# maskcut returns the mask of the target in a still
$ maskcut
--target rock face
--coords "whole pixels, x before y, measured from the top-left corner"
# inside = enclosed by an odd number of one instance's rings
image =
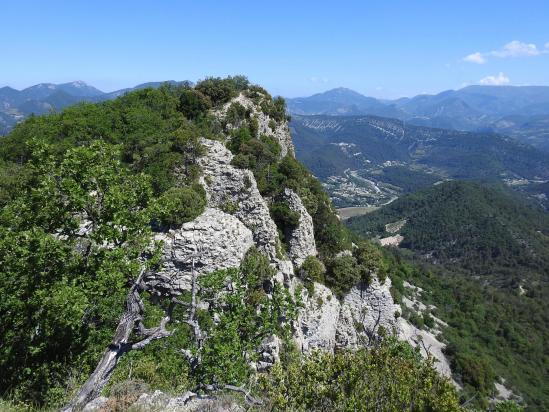
[[[289,256],[295,268],[299,268],[305,259],[309,256],[316,256],[317,252],[314,233],[313,221],[298,195],[290,189],[285,189],[284,194],[284,199],[292,211],[298,212],[300,216],[298,226],[290,231],[287,241],[289,248]]]
[[[221,412],[225,412],[229,411],[236,412],[241,412],[246,411],[235,398],[226,396],[217,398],[198,398],[195,393],[189,392],[177,397],[173,397],[158,390],[151,393],[143,393],[139,397],[129,408],[129,410],[140,411],[169,412],[198,412],[202,411]],[[110,399],[101,397],[89,403],[84,407],[83,411],[88,412],[99,412],[112,409],[106,408]],[[113,398],[113,405],[117,401]]]
[[[202,139],[202,143],[206,148],[206,154],[198,160],[204,174],[201,181],[206,191],[207,205],[205,212],[193,221],[183,225],[180,229],[157,235],[157,239],[165,241],[163,270],[146,281],[153,291],[175,294],[190,289],[192,261],[190,257],[194,256],[194,268],[199,275],[222,269],[238,267],[249,248],[253,246],[266,255],[277,270],[277,280],[289,286],[291,292],[298,292],[303,304],[294,323],[294,338],[302,353],[317,349],[329,351],[342,348],[354,350],[372,343],[382,328],[415,345],[431,344],[432,354],[440,360],[439,369],[443,374],[449,374],[449,367],[435,338],[424,331],[420,331],[401,319],[397,320],[394,314],[402,312],[400,306],[395,304],[390,293],[391,282],[388,278],[382,283],[373,275],[371,285],[363,287],[354,287],[340,300],[324,285],[315,282],[312,294],[303,286],[302,281],[294,276],[294,268],[299,268],[307,257],[317,255],[314,233],[313,221],[298,195],[290,189],[285,189],[281,197],[291,210],[299,213],[299,224],[285,233],[288,246],[289,260],[285,256],[280,243],[278,229],[270,215],[267,201],[261,196],[252,171],[235,168],[231,163],[233,156],[221,141]],[[257,370],[267,370],[278,360],[280,343],[277,337],[273,336],[263,342],[258,349],[261,358],[255,366]],[[258,120],[260,128],[259,133],[272,134],[272,120],[256,108],[252,100],[241,94],[235,101],[247,108]],[[275,127],[275,134],[285,154],[293,154],[293,147],[286,122]],[[338,256],[350,255],[352,251],[343,251]],[[222,110],[227,111],[230,103]]]
[[[309,352],[314,349],[320,349],[332,352],[336,342],[336,332],[341,304],[329,288],[319,283],[314,283],[314,291],[312,295],[309,295],[308,291],[304,289],[299,279],[294,279],[292,287],[296,291],[301,290],[301,298],[304,306],[299,311],[295,327],[294,337],[297,347],[303,352]]]
[[[384,328],[388,333],[398,333],[398,326],[395,315],[396,312],[401,312],[400,306],[394,303],[393,299],[390,293],[391,282],[388,277],[384,283],[380,283],[376,276],[372,278],[371,284],[364,288],[354,287],[343,299],[340,315],[337,327],[337,346],[343,348],[356,349],[362,345],[369,344],[371,339],[375,338],[379,331],[380,327]]]
[[[340,302],[326,286],[316,283],[314,285],[314,292],[311,297],[306,290],[302,290],[302,299],[304,306],[299,312],[296,328],[295,339],[298,346],[303,352],[308,352],[313,349],[322,349],[330,352],[337,348],[344,348],[354,350],[369,344],[377,335],[381,326],[389,333],[399,333],[399,326],[395,317],[395,312],[400,312],[400,306],[395,304],[390,293],[391,284],[389,278],[382,284],[374,277],[371,284],[365,288],[354,287]],[[293,286],[294,290],[298,289],[300,281],[295,278]]]
[[[207,149],[207,154],[199,160],[204,173],[204,184],[207,194],[208,206],[227,211],[244,224],[252,233],[254,242],[257,248],[268,256],[286,280],[293,276],[293,267],[291,263],[282,258],[280,242],[276,225],[272,219],[266,202],[259,192],[254,176],[249,170],[238,169],[230,164],[233,157],[232,153],[220,142],[211,140],[203,139],[202,143]]]
[[[276,363],[280,360],[280,354],[281,340],[276,335],[272,335],[265,338],[258,349],[258,351],[260,358],[255,368],[259,371],[264,371],[270,369]]]
[[[435,358],[434,366],[439,373],[447,377],[452,378],[450,364],[443,351],[446,345],[438,340],[434,334],[428,331],[419,329],[403,318],[398,319],[398,327],[399,331],[398,338],[408,342],[414,347],[419,347],[422,356],[426,358],[429,355]],[[460,386],[455,382],[453,383],[457,386]]]
[[[227,268],[238,267],[245,254],[253,244],[252,232],[239,220],[235,217],[217,209],[207,208],[204,213],[191,222],[186,223],[179,229],[173,230],[166,234],[157,234],[156,239],[164,241],[164,249],[162,270],[147,280],[147,285],[156,291],[164,291],[177,294],[184,290],[190,290],[191,284],[192,256],[195,256],[194,261],[195,269],[199,275]]]

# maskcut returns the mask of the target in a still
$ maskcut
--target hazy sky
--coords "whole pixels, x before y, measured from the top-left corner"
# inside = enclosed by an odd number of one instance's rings
[[[198,79],[208,76],[243,74],[277,94],[290,97],[306,95],[340,86],[348,87],[368,95],[391,98],[427,92],[432,93],[469,84],[528,84],[549,85],[549,1],[487,0],[463,1],[380,0],[344,1],[251,1],[101,0],[41,1],[17,0],[0,3],[0,86],[23,88],[37,83],[82,80],[105,91],[110,91],[148,81]]]

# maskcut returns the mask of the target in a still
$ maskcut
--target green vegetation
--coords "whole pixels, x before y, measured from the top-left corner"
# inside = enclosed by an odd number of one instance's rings
[[[401,252],[394,250],[386,255],[389,274],[393,282],[393,294],[397,300],[409,293],[403,285],[404,280],[423,289],[421,300],[424,304],[437,306],[432,314],[447,322],[449,326],[443,329],[443,337],[448,343],[446,354],[450,359],[455,377],[464,387],[461,397],[463,402],[475,396],[472,404],[483,408],[487,407],[486,398],[494,393],[493,383],[498,375],[506,379],[506,385],[522,396],[530,411],[546,410],[549,404],[547,383],[548,361],[545,344],[548,337],[548,320],[545,300],[482,283],[456,268],[452,271],[417,260],[413,263]],[[420,317],[424,323],[426,317]]]
[[[266,257],[253,248],[246,256],[239,268],[216,272],[200,278],[201,289],[199,300],[210,304],[210,311],[200,311],[199,319],[201,327],[207,336],[203,346],[197,347],[192,337],[192,331],[187,325],[183,325],[184,316],[175,313],[174,324],[182,323],[174,329],[175,333],[167,339],[154,342],[141,351],[131,352],[122,359],[111,382],[111,387],[126,380],[128,376],[145,383],[153,390],[158,389],[175,395],[201,384],[226,384],[239,385],[247,383],[252,371],[249,365],[249,361],[257,361],[259,354],[257,350],[263,339],[274,334],[289,339],[289,324],[296,315],[296,306],[291,296],[281,284],[274,285],[270,298],[265,292],[264,283],[272,278],[274,271]],[[180,354],[182,349],[188,349],[198,361],[194,364]],[[218,314],[217,319],[212,318],[214,311]],[[287,319],[287,323],[280,323],[281,318]],[[231,285],[232,290],[227,291],[227,285]],[[153,315],[151,324],[155,324]]]
[[[243,91],[247,89],[249,85],[248,80],[243,76],[237,76],[233,77],[228,77],[224,79],[220,78],[207,78],[196,85],[195,90],[208,98],[214,106],[229,102],[228,101],[237,95],[239,91]]]
[[[230,130],[231,139],[228,143],[228,147],[234,155],[232,163],[236,167],[249,169],[253,171],[260,193],[265,196],[275,199],[270,206],[272,215],[281,233],[281,240],[285,242],[285,235],[297,222],[298,216],[288,208],[286,204],[278,201],[284,192],[285,187],[291,189],[299,195],[313,220],[315,229],[315,236],[321,259],[328,260],[340,251],[350,248],[350,237],[345,228],[340,222],[328,196],[319,181],[299,162],[291,154],[280,158],[281,149],[278,143],[273,137],[265,135],[257,136],[255,121],[250,112],[246,112],[241,105],[232,104],[229,108],[231,120],[229,124],[238,124],[239,128]],[[284,102],[282,98],[273,99],[264,91],[258,90],[253,92],[255,97],[262,96],[261,105],[274,120],[279,121],[285,120],[281,113],[285,113]]]
[[[140,271],[155,266],[158,250],[151,241],[153,227],[179,225],[199,215],[205,206],[205,191],[197,182],[201,172],[196,160],[203,152],[198,136],[215,137],[216,124],[207,112],[209,95],[201,96],[187,85],[177,87],[166,85],[156,89],[144,89],[105,103],[74,106],[58,114],[29,118],[4,138],[0,147],[0,283],[0,370],[0,393],[16,400],[36,404],[58,405],[66,400],[67,394],[81,384],[93,369],[100,355],[111,339],[123,309],[127,292]],[[218,82],[233,84],[236,91],[242,78],[208,79],[206,92],[210,93]],[[155,314],[155,305],[150,305],[149,312]]]
[[[399,188],[404,193],[410,193],[431,186],[442,178],[438,175],[419,170],[414,170],[408,167],[402,166],[391,166],[389,167],[385,167],[378,172],[372,172],[372,174],[377,179],[383,182]],[[370,177],[367,172],[364,177]]]
[[[190,188],[171,188],[164,192],[158,200],[158,211],[157,215],[162,225],[170,226],[179,226],[184,223],[192,220],[201,214],[206,204],[204,189],[201,185],[196,183]]]
[[[393,294],[398,302],[408,292],[403,286],[404,280],[424,289],[420,299],[423,303],[435,305],[437,309],[431,313],[450,324],[442,333],[449,344],[446,350],[457,378],[464,386],[463,401],[477,394],[473,404],[486,408],[486,398],[494,394],[493,384],[497,376],[502,376],[514,391],[524,397],[529,410],[544,410],[549,408],[549,389],[545,376],[549,375],[549,358],[544,343],[548,340],[549,320],[547,310],[549,259],[549,219],[546,213],[499,186],[484,186],[476,183],[455,181],[437,185],[427,190],[406,196],[366,216],[348,219],[349,227],[366,237],[386,236],[385,225],[403,219],[408,220],[400,232],[404,236],[403,249],[388,254],[386,266],[393,281]],[[416,326],[429,326],[431,316],[403,313]]]
[[[299,303],[284,285],[272,281],[274,273],[268,258],[252,248],[238,267],[199,277],[197,294],[185,292],[174,301],[152,291],[135,287],[142,272],[157,270],[161,245],[153,243],[153,230],[164,230],[190,221],[201,213],[206,205],[204,189],[198,183],[201,172],[197,159],[204,153],[199,137],[219,138],[222,131],[231,135],[227,143],[234,156],[234,165],[252,169],[262,194],[272,199],[271,212],[283,236],[299,219],[281,200],[286,187],[298,193],[314,221],[319,258],[309,257],[298,271],[308,288],[314,280],[328,284],[340,297],[358,283],[367,283],[374,272],[382,279],[389,273],[395,281],[395,293],[403,293],[402,280],[408,277],[419,284],[430,272],[410,271],[395,257],[386,257],[374,244],[356,239],[341,224],[322,186],[291,154],[283,157],[276,139],[260,134],[257,119],[240,105],[227,107],[229,119],[222,123],[209,110],[218,109],[241,91],[260,105],[276,124],[287,119],[284,104],[240,76],[225,79],[209,78],[191,88],[188,84],[141,90],[99,105],[83,104],[49,116],[29,118],[4,139],[0,148],[0,397],[0,409],[58,408],[85,381],[112,340],[130,290],[142,299],[143,328],[153,328],[169,313],[169,336],[122,355],[105,392],[121,402],[112,408],[125,409],[142,389],[158,389],[173,394],[206,385],[245,385],[267,401],[266,410],[354,410],[364,405],[380,405],[387,410],[459,410],[454,388],[409,346],[386,337],[374,348],[353,353],[314,354],[309,358],[298,357],[290,341],[292,323],[296,319]],[[452,360],[468,390],[487,395],[501,364],[491,367],[493,352],[492,342],[481,351],[457,330],[449,337]],[[531,371],[532,360],[525,351],[540,354],[539,336],[527,328],[528,340],[514,327],[502,331],[504,342],[511,337],[526,366],[517,367],[517,378]],[[258,350],[264,339],[276,335],[282,339],[281,364],[268,373],[257,375],[249,365],[262,357]],[[470,335],[483,333],[467,306],[451,313],[466,318]],[[455,290],[439,287],[445,302],[460,302]],[[195,298],[199,303],[194,316],[202,333],[197,333],[187,307]],[[535,403],[541,398],[515,385]],[[133,343],[142,337],[136,327],[129,338]],[[237,206],[228,202],[223,209],[233,213]],[[515,361],[506,347],[500,353]],[[432,301],[438,308],[439,295],[433,294]],[[521,309],[520,301],[508,311]],[[501,311],[505,321],[512,314]],[[425,325],[433,320],[423,315]]]
[[[127,284],[140,271],[142,253],[150,248],[150,221],[154,203],[150,178],[143,174],[132,174],[121,164],[117,147],[98,141],[89,146],[69,149],[60,162],[48,154],[50,147],[36,142],[27,165],[30,184],[7,204],[0,213],[0,323],[2,345],[0,351],[0,391],[18,400],[56,404],[63,399],[68,377],[72,377],[72,384],[77,384],[92,370],[99,355],[110,340],[124,306]],[[153,264],[155,253],[152,249],[149,262]],[[85,228],[81,227],[82,217],[88,222]],[[82,236],[82,230],[88,231],[87,236]]]
[[[472,182],[453,181],[444,183],[423,191],[403,197],[381,209],[363,217],[350,218],[347,223],[352,230],[366,237],[385,236],[385,225],[403,219],[408,221],[399,232],[405,237],[400,246],[423,255],[429,254],[435,260],[452,268],[459,264],[461,269],[476,275],[483,275],[495,282],[514,289],[526,280],[537,286],[541,280],[540,274],[547,273],[549,266],[549,215],[520,199],[517,195],[498,186],[485,186]]]
[[[371,411],[400,411],[404,410],[417,411],[437,411],[444,412],[461,411],[454,387],[447,379],[441,377],[433,368],[431,362],[427,362],[407,344],[389,338],[383,344],[370,350],[361,350],[357,352],[339,352],[334,355],[318,352],[305,359],[295,359],[287,365],[277,365],[271,374],[261,377],[260,383],[269,400],[269,410],[296,411],[354,411],[358,410]]]

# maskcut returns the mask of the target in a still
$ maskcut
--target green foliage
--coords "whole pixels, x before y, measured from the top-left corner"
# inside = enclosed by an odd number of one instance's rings
[[[225,121],[233,125],[239,125],[245,120],[249,117],[249,113],[247,109],[238,102],[234,102],[228,107],[225,117]],[[252,137],[256,134],[252,133]]]
[[[371,275],[376,274],[380,281],[384,282],[387,270],[382,253],[379,247],[370,242],[364,241],[360,241],[358,246],[354,247],[352,252],[346,253],[335,257],[327,262],[327,269],[325,277],[326,283],[341,299],[352,287],[357,286],[366,287],[370,282]]]
[[[198,118],[206,114],[211,107],[211,102],[208,97],[207,97],[198,90],[191,89],[187,89],[182,91],[180,97],[179,105],[179,109],[187,119],[193,120]]]
[[[204,188],[200,185],[196,184],[189,188],[172,188],[163,193],[158,200],[158,209],[157,215],[161,223],[168,226],[179,226],[184,223],[192,220],[203,213],[206,202]]]
[[[281,228],[284,230],[290,230],[298,225],[300,217],[300,213],[295,211],[291,210],[286,202],[273,202],[269,207],[271,216],[279,228]]]
[[[461,410],[455,390],[451,383],[436,372],[430,361],[423,361],[417,352],[414,352],[408,344],[386,339],[381,345],[369,350],[361,350],[357,352],[338,352],[334,354],[315,352],[311,356],[294,361],[286,365],[276,365],[271,374],[260,377],[259,387],[268,398],[270,410],[291,411],[354,411],[358,410],[371,411],[457,411]]]
[[[149,225],[152,196],[150,181],[144,174],[131,174],[120,162],[117,147],[95,141],[88,147],[79,147],[68,150],[59,162],[49,154],[49,146],[36,142],[28,165],[31,183],[0,211],[0,325],[2,345],[0,351],[0,393],[11,393],[15,399],[40,403],[45,401],[55,404],[62,401],[67,376],[78,366],[77,381],[92,369],[98,356],[109,341],[120,316],[129,280],[135,277],[141,266],[140,258],[150,245],[151,233]],[[81,224],[85,220],[87,235],[83,238]]]
[[[512,401],[504,401],[496,404],[495,408],[495,412],[523,412],[525,409],[519,405]]]
[[[198,82],[195,88],[196,90],[209,98],[214,106],[228,102],[232,98],[236,96],[238,92],[247,89],[249,82],[245,77],[241,76],[234,76],[236,77],[218,78],[210,77]]]
[[[423,314],[423,321],[425,326],[429,328],[433,328],[435,326],[435,322],[433,317],[432,317],[430,313],[427,312]]]
[[[443,333],[448,342],[447,352],[465,385],[465,394],[477,392],[480,406],[484,405],[486,397],[491,395],[494,374],[505,377],[508,383],[525,398],[531,410],[549,409],[548,387],[543,377],[549,373],[547,357],[543,347],[548,338],[549,320],[546,309],[546,302],[549,295],[547,272],[549,274],[549,221],[547,214],[502,187],[455,181],[438,185],[428,190],[408,195],[365,217],[349,219],[349,227],[368,237],[384,232],[386,224],[404,219],[408,220],[401,231],[406,254],[422,263],[425,273],[400,264],[390,263],[394,288],[399,286],[395,279],[406,279],[430,292],[422,295],[422,301],[437,306],[437,315],[451,325]],[[420,319],[413,316],[410,320],[418,324],[431,322],[428,315]],[[424,264],[427,255],[437,262],[437,267]],[[406,293],[402,287],[397,293]]]
[[[48,143],[51,154],[59,158],[67,149],[97,140],[119,145],[123,162],[129,165],[134,172],[145,172],[152,177],[152,183],[156,193],[160,193],[175,185],[176,181],[182,179],[187,183],[195,180],[197,176],[196,159],[203,151],[199,141],[199,135],[208,137],[212,135],[212,126],[204,116],[199,121],[189,122],[181,113],[180,95],[190,93],[188,88],[161,88],[140,90],[100,104],[83,104],[71,107],[58,114],[30,118],[18,125],[3,141],[0,147],[0,157],[5,163],[6,169],[0,175],[21,176],[14,163],[26,163],[31,155],[29,143],[37,137]],[[0,195],[12,186],[13,191],[17,189],[13,182],[0,179],[1,188]]]
[[[272,100],[267,99],[263,101],[261,107],[263,112],[273,119],[278,122],[283,122],[281,121],[289,120],[289,118],[286,114],[286,104],[284,99],[279,96]]]
[[[465,387],[460,397],[465,401],[473,397],[472,406],[487,408],[487,398],[493,395],[494,376],[502,376],[507,380],[505,385],[524,398],[529,410],[545,410],[549,405],[546,394],[548,387],[545,377],[548,373],[544,342],[549,338],[548,331],[549,319],[545,310],[546,302],[541,298],[545,292],[532,296],[522,295],[472,279],[468,273],[464,273],[456,267],[452,270],[419,262],[411,263],[402,252],[392,251],[384,256],[393,287],[393,293],[406,294],[406,290],[401,283],[405,280],[423,289],[420,299],[424,304],[436,306],[436,315],[450,325],[443,330],[444,339],[449,341],[444,353],[451,360],[452,368],[456,372],[455,379]],[[420,319],[425,323],[425,315]]]
[[[494,372],[490,364],[487,360],[477,356],[466,354],[456,354],[452,363],[452,369],[461,376],[462,382],[475,388],[480,392],[486,395],[488,395],[492,393],[494,389],[493,385],[496,377]]]
[[[358,267],[356,258],[349,255],[344,255],[342,256],[336,257],[329,262],[327,266],[326,279],[326,283],[339,298],[343,297],[351,288],[359,283],[361,279],[361,274]]]
[[[298,271],[300,278],[307,282],[313,282],[324,283],[325,281],[324,277],[326,272],[326,269],[324,265],[317,257],[313,256],[308,256],[303,262],[301,266]]]
[[[290,321],[296,317],[295,305],[286,288],[279,284],[270,285],[275,272],[268,259],[255,249],[251,249],[243,261],[239,271],[233,270],[215,273],[204,278],[201,285],[215,288],[228,283],[232,285],[233,291],[222,295],[215,308],[218,312],[219,318],[213,327],[207,331],[208,336],[201,353],[201,363],[197,371],[197,379],[202,383],[232,384],[239,385],[248,381],[251,371],[246,360],[256,360],[258,355],[256,351],[259,345],[264,338],[274,334],[287,338],[290,334]],[[271,298],[264,292],[267,285],[271,288]]]
[[[368,237],[384,233],[386,224],[403,219],[408,220],[400,232],[405,237],[400,246],[422,255],[429,254],[434,259],[451,268],[458,264],[464,270],[476,275],[485,275],[498,283],[519,284],[526,274],[533,280],[540,280],[540,273],[549,271],[549,218],[546,213],[528,204],[502,188],[495,186],[484,186],[478,183],[453,181],[438,185],[430,189],[403,197],[385,207],[365,216],[348,219],[348,226],[358,233]]]

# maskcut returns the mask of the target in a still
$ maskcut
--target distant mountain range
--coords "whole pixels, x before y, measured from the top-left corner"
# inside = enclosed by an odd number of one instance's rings
[[[480,179],[490,181],[501,181],[518,188],[528,188],[530,194],[541,196],[546,189],[539,184],[549,180],[549,156],[544,152],[505,136],[492,133],[469,132],[416,126],[402,120],[371,116],[324,116],[293,116],[290,126],[297,157],[318,177],[324,182],[335,204],[340,207],[359,205],[379,206],[400,196],[448,179]]]
[[[170,81],[164,82],[150,82],[141,84],[132,88],[128,88],[106,93],[81,81],[76,81],[62,84],[42,83],[20,90],[9,87],[0,88],[0,135],[7,134],[17,122],[32,114],[40,115],[54,111],[58,111],[68,106],[82,102],[98,102],[113,99],[130,91],[150,87],[158,87],[164,83],[178,84],[183,82]]]
[[[549,86],[470,86],[457,90],[450,90],[434,95],[419,95],[412,98],[403,98],[395,100],[382,100],[364,96],[350,89],[338,88],[308,97],[287,99],[288,110],[295,115],[329,115],[333,116],[372,115],[396,118],[415,125],[460,130],[503,133],[542,149],[549,151]]]

